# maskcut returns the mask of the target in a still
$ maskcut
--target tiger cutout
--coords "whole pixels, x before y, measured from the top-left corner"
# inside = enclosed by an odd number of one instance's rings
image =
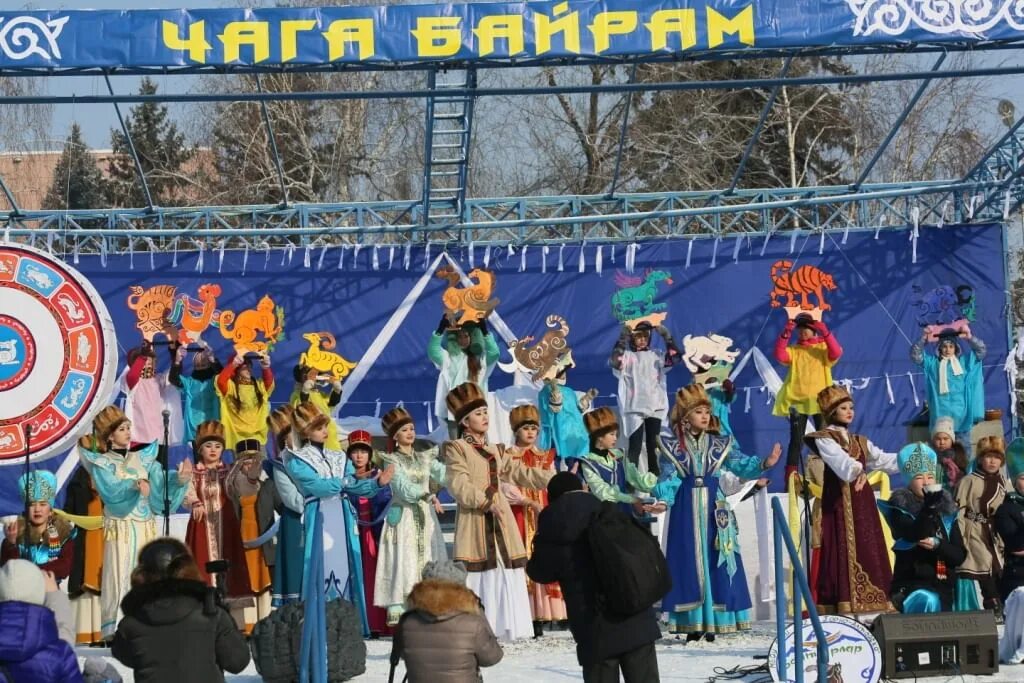
[[[793,262],[782,259],[772,265],[770,274],[774,287],[770,295],[770,304],[772,308],[797,306],[796,298],[798,294],[801,300],[799,306],[801,310],[811,310],[816,307],[809,302],[809,295],[813,293],[817,299],[817,308],[823,311],[831,310],[831,306],[825,301],[824,290],[836,291],[837,287],[832,276],[811,265],[803,265],[792,271]],[[782,296],[786,298],[784,303],[778,300]]]

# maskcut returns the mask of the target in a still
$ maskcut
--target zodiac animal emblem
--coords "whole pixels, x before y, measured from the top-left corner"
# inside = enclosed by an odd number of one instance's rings
[[[477,281],[471,287],[460,288],[461,278],[452,266],[445,266],[434,273],[437,277],[448,280],[449,285],[441,297],[446,310],[447,317],[457,326],[481,320],[491,313],[501,301],[497,298],[491,298],[495,285],[495,278],[492,272],[482,269],[474,269],[468,273],[468,279]]]
[[[46,60],[61,59],[62,55],[57,41],[70,17],[66,16],[46,21],[31,16],[24,15],[11,18],[4,23],[4,19],[0,17],[0,52],[14,60],[22,60],[34,55]],[[45,46],[40,42],[45,41]]]
[[[79,365],[84,366],[88,364],[92,349],[91,345],[87,336],[84,332],[79,332],[76,342],[76,359]]]
[[[130,295],[127,300],[127,304],[130,309],[136,312],[137,320],[136,326],[147,341],[152,341],[155,335],[161,333],[167,334],[169,329],[173,329],[167,317],[172,307],[176,292],[176,287],[171,285],[158,285],[145,289],[137,284],[129,287]]]
[[[72,409],[77,406],[85,389],[85,380],[78,378],[73,381],[70,392],[59,402],[66,408]]]
[[[709,371],[716,364],[723,361],[729,364],[733,364],[739,354],[739,350],[729,350],[733,343],[732,339],[721,335],[710,334],[706,336],[696,336],[686,335],[683,339],[684,350],[683,359],[688,370],[695,375]]]
[[[612,304],[613,314],[621,322],[642,318],[658,311],[666,310],[667,304],[654,302],[657,291],[657,284],[663,281],[669,285],[673,284],[673,280],[668,272],[660,270],[652,270],[648,269],[643,278],[628,276],[616,270],[614,279],[615,283],[620,289],[612,297]]]
[[[62,293],[57,298],[56,303],[64,309],[69,319],[75,322],[82,322],[85,318],[85,314],[74,300],[66,294]]]
[[[0,365],[10,365],[18,362],[17,349],[17,339],[12,339],[6,341],[0,342]]]
[[[815,294],[818,303],[817,307],[824,311],[831,309],[831,305],[826,302],[823,290],[835,291],[837,287],[832,276],[811,265],[805,265],[792,270],[793,262],[784,259],[775,262],[771,268],[770,276],[774,286],[770,296],[770,304],[772,308],[796,306],[796,296],[799,295],[801,299],[799,306],[801,310],[811,310],[816,307],[809,302],[809,294]],[[784,296],[786,298],[784,304],[777,299]]]
[[[0,258],[0,274],[12,274],[14,271],[14,260],[7,258]]]
[[[217,298],[221,295],[222,291],[219,285],[206,283],[198,288],[199,312],[195,312],[196,306],[191,298],[184,294],[179,297],[179,301],[182,308],[178,341],[183,344],[198,342],[202,334],[210,325],[213,320],[216,310]]]
[[[255,308],[242,311],[237,317],[233,311],[225,310],[220,315],[220,329],[222,336],[233,341],[237,352],[241,354],[248,352],[262,353],[271,349],[275,343],[282,340],[284,336],[283,323],[283,309],[275,306],[274,302],[269,295],[264,295]],[[264,340],[256,340],[259,332],[263,332]]]
[[[927,291],[915,284],[912,288],[913,294],[911,304],[918,310],[915,317],[918,324],[923,327],[931,325],[941,325],[950,324],[960,319],[973,320],[975,316],[975,297],[973,288],[968,285],[961,285],[955,288],[948,285],[936,287]]]
[[[311,332],[303,335],[303,339],[309,342],[309,348],[300,355],[299,364],[316,370],[320,373],[328,373],[332,379],[343,379],[356,367],[356,363],[349,361],[337,353],[330,351],[336,347],[336,340],[333,334],[329,332]]]
[[[0,449],[5,449],[10,447],[14,445],[16,441],[15,436],[9,432],[4,433],[0,434]]]
[[[39,287],[45,289],[49,289],[53,287],[55,283],[46,272],[32,265],[26,265],[25,269],[26,273],[26,279],[35,284]]]
[[[535,382],[545,378],[559,363],[559,359],[568,348],[566,340],[570,327],[562,317],[553,314],[546,317],[546,325],[549,329],[538,343],[531,347],[527,345],[534,340],[534,336],[528,336],[521,339],[512,341],[509,346],[514,358],[524,368],[532,372],[532,378]]]

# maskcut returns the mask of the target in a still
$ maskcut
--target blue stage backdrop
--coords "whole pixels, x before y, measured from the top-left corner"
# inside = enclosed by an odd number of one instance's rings
[[[773,344],[786,319],[783,309],[769,307],[772,265],[782,258],[832,274],[838,289],[825,295],[832,308],[824,316],[845,350],[833,373],[837,380],[851,380],[857,402],[856,428],[888,451],[905,444],[908,424],[924,407],[924,380],[909,359],[909,341],[921,336],[914,290],[968,284],[977,296],[973,331],[989,345],[985,365],[986,406],[1003,409],[1005,427],[1009,426],[1008,386],[1002,369],[1008,350],[1002,227],[987,225],[921,229],[916,245],[908,230],[852,231],[847,235],[798,233],[764,237],[644,242],[636,246],[634,275],[641,276],[650,268],[669,272],[674,284],[659,284],[658,300],[667,304],[667,324],[681,345],[683,336],[713,333],[728,335],[744,354],[754,345],[771,360]],[[429,273],[420,297],[415,291],[428,263],[436,263],[441,251],[435,244],[430,251],[418,245],[407,256],[403,248],[340,248],[242,253],[207,251],[200,264],[196,253],[162,254],[145,254],[82,257],[77,267],[92,281],[112,312],[123,353],[140,342],[134,313],[125,305],[130,285],[170,284],[194,297],[200,285],[214,282],[223,289],[217,308],[239,311],[253,307],[266,292],[284,309],[286,338],[272,352],[278,383],[272,401],[285,402],[293,388],[292,367],[306,346],[302,333],[325,330],[337,335],[337,352],[352,360],[362,359],[375,340],[387,343],[354,391],[348,387],[341,416],[373,415],[403,401],[425,433],[437,375],[424,350],[442,312],[441,294],[447,283]],[[600,389],[598,404],[614,405],[615,382],[606,362],[620,330],[610,307],[617,271],[625,271],[630,244],[518,249],[475,247],[472,263],[483,268],[485,259],[497,278],[498,313],[515,336],[543,335],[545,317],[554,312],[568,320],[577,368],[570,372],[571,387]],[[770,397],[752,360],[735,379],[738,394],[730,418],[744,451],[766,455],[773,442],[787,440],[787,422],[772,416]],[[15,485],[21,466],[0,467],[2,511],[15,511],[20,505]],[[225,360],[231,347],[215,327],[203,334]],[[681,363],[669,375],[670,393],[692,379]],[[388,340],[387,324],[404,300],[409,312]],[[472,269],[468,247],[447,252],[466,271]],[[512,377],[497,368],[491,378],[491,389],[509,385]],[[61,455],[38,465],[56,470],[65,459]],[[169,366],[167,353],[159,351],[160,370]],[[502,362],[512,360],[503,342]],[[771,361],[781,376],[785,369]]]

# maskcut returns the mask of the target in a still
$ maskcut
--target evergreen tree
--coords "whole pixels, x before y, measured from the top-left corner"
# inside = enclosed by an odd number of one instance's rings
[[[185,143],[184,137],[169,119],[167,106],[147,101],[132,108],[126,120],[126,126],[137,154],[155,205],[172,206],[184,203],[181,189],[188,181],[181,168],[195,153]],[[139,179],[127,138],[121,130],[111,129],[112,154],[108,165],[107,198],[113,207],[146,207],[145,194]],[[139,94],[152,95],[157,92],[157,85],[147,77],[142,79]]]
[[[43,201],[43,208],[60,210],[75,209],[93,209],[105,207],[102,174],[88,148],[82,141],[81,130],[77,124],[73,124],[70,134],[66,140],[61,156],[54,170],[52,183]]]

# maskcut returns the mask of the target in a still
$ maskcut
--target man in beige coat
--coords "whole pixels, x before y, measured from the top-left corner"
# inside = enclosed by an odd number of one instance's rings
[[[499,483],[504,480],[524,488],[543,490],[555,471],[528,467],[506,455],[504,446],[487,444],[486,437],[489,424],[486,400],[480,388],[472,383],[463,383],[448,393],[446,403],[462,432],[462,438],[444,443],[443,451],[446,468],[446,486],[457,503],[454,560],[463,562],[469,572],[467,584],[481,599],[490,625],[499,639],[510,640],[533,635],[525,571],[527,555],[508,501],[500,490]]]

